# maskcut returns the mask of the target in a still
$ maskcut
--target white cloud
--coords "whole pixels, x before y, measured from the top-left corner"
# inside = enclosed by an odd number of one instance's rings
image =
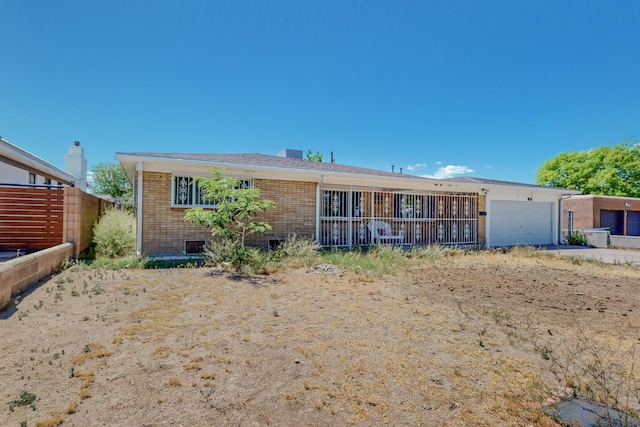
[[[406,168],[407,170],[412,171],[416,169],[418,169],[426,167],[428,165],[425,163],[418,163],[414,165],[408,165]]]
[[[422,175],[423,177],[437,179],[442,179],[451,178],[459,175],[463,175],[469,173],[474,172],[474,170],[466,166],[452,165],[446,165],[448,166],[440,167],[433,175]]]

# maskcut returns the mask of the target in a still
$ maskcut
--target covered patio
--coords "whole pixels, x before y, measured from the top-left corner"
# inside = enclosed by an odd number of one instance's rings
[[[319,243],[326,247],[346,247],[375,244],[408,246],[436,244],[445,245],[474,245],[478,243],[478,195],[471,193],[453,193],[426,191],[405,191],[369,188],[357,188],[323,187],[319,189],[317,233]]]

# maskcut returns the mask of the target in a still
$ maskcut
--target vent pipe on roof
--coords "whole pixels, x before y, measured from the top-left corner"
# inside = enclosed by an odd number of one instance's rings
[[[395,165],[392,164],[391,167],[391,171],[392,173],[395,172],[394,168],[395,170]]]

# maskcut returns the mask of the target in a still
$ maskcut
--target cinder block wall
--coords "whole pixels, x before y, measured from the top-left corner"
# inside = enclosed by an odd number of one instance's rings
[[[60,245],[31,254],[9,260],[0,264],[0,310],[4,309],[15,295],[48,276],[61,264],[72,257],[73,251],[73,245],[69,243],[65,243]]]
[[[183,220],[186,209],[171,207],[171,183],[172,175],[168,173],[143,172],[143,213],[142,252],[147,255],[179,255],[184,253],[185,240],[198,240],[211,241],[211,230],[204,227],[197,227]],[[283,238],[294,233],[300,237],[312,237],[315,231],[315,183],[268,180],[255,180],[253,185],[261,190],[263,199],[275,201],[276,207],[255,218],[256,221],[267,221],[274,229],[264,235],[256,234],[249,237],[245,244],[267,248],[269,238]]]
[[[68,187],[64,189],[64,218],[63,241],[74,244],[74,252],[73,257],[78,258],[88,249],[92,242],[93,236],[93,227],[104,212],[112,203],[87,193],[78,188]]]

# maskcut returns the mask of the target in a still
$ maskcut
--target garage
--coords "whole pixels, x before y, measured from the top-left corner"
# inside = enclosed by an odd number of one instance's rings
[[[553,243],[553,204],[544,202],[490,201],[489,242],[491,246],[536,245],[547,245]]]

